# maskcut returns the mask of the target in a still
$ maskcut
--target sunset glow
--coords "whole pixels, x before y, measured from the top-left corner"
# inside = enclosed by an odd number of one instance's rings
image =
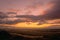
[[[60,4],[56,1],[58,0],[7,0],[5,1],[0,1],[0,7],[1,5],[0,9],[1,13],[0,11],[0,25],[3,24],[1,25],[7,26],[11,26],[23,28],[44,28],[54,25],[60,25],[60,11],[58,10],[60,10],[58,5]],[[6,1],[7,1],[7,2],[6,3]]]

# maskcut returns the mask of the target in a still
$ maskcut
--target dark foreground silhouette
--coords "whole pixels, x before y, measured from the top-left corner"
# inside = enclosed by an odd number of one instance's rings
[[[43,36],[43,38],[28,38],[20,36],[10,34],[9,32],[2,30],[0,30],[0,40],[60,40],[60,34],[48,35]]]

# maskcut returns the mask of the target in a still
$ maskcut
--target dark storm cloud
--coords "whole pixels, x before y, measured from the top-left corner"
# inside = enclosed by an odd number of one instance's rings
[[[4,12],[0,12],[0,19],[6,18],[7,16]]]
[[[7,12],[7,14],[17,14],[14,12]]]
[[[34,16],[30,17],[32,16],[27,16],[29,15],[25,16],[26,15],[22,16],[24,15],[21,16],[20,14],[21,17],[17,17],[18,15],[17,16],[15,12],[9,12],[3,13],[5,12],[0,12],[0,24],[15,24],[21,22],[29,22],[27,20],[29,19],[25,20],[24,20],[19,19],[24,17],[25,18],[29,17],[28,18],[32,17],[31,18],[33,17],[34,19]],[[11,17],[11,15],[12,15],[12,16]],[[14,15],[15,15],[15,16],[14,17]]]
[[[15,20],[14,21],[12,21],[14,16],[13,16],[14,14],[16,15],[15,12],[6,12],[5,14],[4,12],[0,12],[0,24],[12,24],[15,23]],[[9,18],[12,18],[12,20],[9,19]],[[9,16],[9,15],[12,15],[12,16]],[[13,14],[13,15],[12,14]]]
[[[31,21],[27,21],[29,20],[33,20],[31,22],[35,22],[40,21],[38,20],[42,21],[42,18],[37,16],[29,15],[18,15],[20,16],[16,15],[15,17],[5,17],[2,19],[0,19],[0,24],[15,24],[21,22],[29,22]],[[25,20],[24,19],[25,18],[27,18],[27,20]],[[22,18],[24,18],[23,19],[19,19]],[[14,18],[15,18],[15,19],[14,20]],[[16,18],[17,18],[17,19],[16,20]]]
[[[3,13],[5,12],[0,12],[0,19],[9,18],[9,14],[10,15],[13,15],[11,16],[10,17],[14,16],[14,13],[16,16],[16,13],[14,12],[9,12]]]
[[[18,19],[11,21],[13,20],[2,19],[1,21],[0,19],[0,24],[15,24],[21,22],[26,22],[23,20]]]
[[[15,17],[19,18],[30,18],[24,21],[23,19],[24,22],[39,22],[38,25],[45,23],[46,23],[46,20],[44,16],[39,16],[27,15],[22,15],[18,16]],[[27,20],[31,20],[32,21],[27,21]]]
[[[55,5],[51,12],[50,12],[44,16],[48,19],[60,19],[60,0],[57,0],[55,3]]]
[[[17,17],[13,16],[17,14],[14,12],[9,12],[3,13],[5,12],[0,12],[0,24],[14,24],[20,22],[25,22],[23,20],[17,19],[13,19]],[[12,15],[12,16],[11,17],[11,15]]]
[[[20,18],[29,18],[33,20],[37,20],[40,19],[36,16],[30,15],[18,15],[15,17]]]

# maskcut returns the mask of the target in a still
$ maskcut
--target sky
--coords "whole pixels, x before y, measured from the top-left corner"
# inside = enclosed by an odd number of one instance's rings
[[[10,27],[11,26],[21,28],[49,28],[47,29],[54,28],[52,29],[60,28],[60,5],[59,7],[60,3],[60,0],[0,0],[0,25],[9,26]]]

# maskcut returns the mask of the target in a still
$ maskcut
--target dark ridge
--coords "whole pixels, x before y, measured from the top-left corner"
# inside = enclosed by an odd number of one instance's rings
[[[55,34],[51,35],[52,34],[48,35],[42,35],[42,37],[34,38],[29,38],[17,35],[11,34],[9,32],[2,30],[0,30],[0,40],[60,40],[60,32],[59,34]]]

